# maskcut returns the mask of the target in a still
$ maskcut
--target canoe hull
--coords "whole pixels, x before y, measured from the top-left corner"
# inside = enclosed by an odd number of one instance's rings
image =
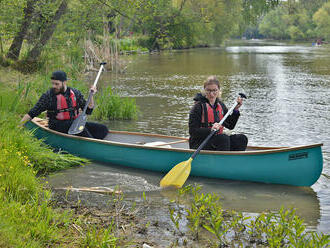
[[[235,180],[251,181],[256,182],[293,185],[298,186],[310,186],[316,182],[322,173],[323,163],[321,147],[322,143],[317,145],[305,146],[294,149],[278,149],[271,152],[241,152],[231,153],[211,152],[203,151],[193,160],[192,165],[191,175],[204,177]],[[194,150],[184,149],[174,149],[147,147],[140,145],[133,145],[115,142],[96,140],[63,134],[41,127],[34,122],[29,122],[25,125],[30,129],[34,129],[34,134],[37,138],[42,139],[49,145],[55,148],[64,150],[75,155],[102,162],[149,170],[167,173],[171,169],[177,164],[190,158]]]

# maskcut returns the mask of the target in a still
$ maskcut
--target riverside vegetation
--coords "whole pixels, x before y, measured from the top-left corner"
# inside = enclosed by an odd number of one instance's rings
[[[46,87],[47,78],[39,75],[22,75],[7,69],[0,72],[7,77],[1,80],[0,91],[0,161],[0,247],[135,247],[147,243],[156,246],[160,245],[155,240],[150,243],[153,236],[161,240],[156,234],[168,229],[168,247],[222,247],[229,246],[242,247],[246,246],[265,247],[327,247],[330,242],[330,236],[308,230],[302,219],[295,215],[294,210],[288,210],[282,209],[278,212],[264,213],[254,216],[250,216],[221,208],[220,195],[200,193],[200,186],[187,186],[177,192],[167,204],[164,214],[173,223],[169,226],[160,220],[147,220],[148,212],[154,212],[156,217],[164,206],[154,205],[148,201],[147,194],[143,194],[139,202],[125,200],[125,195],[112,194],[108,197],[106,207],[94,208],[86,208],[80,200],[72,198],[71,193],[67,192],[61,198],[49,187],[44,176],[49,173],[74,166],[80,166],[88,162],[86,159],[76,157],[66,153],[54,151],[43,143],[33,137],[32,133],[22,128],[18,128],[19,116],[29,108],[38,96],[40,90]]]

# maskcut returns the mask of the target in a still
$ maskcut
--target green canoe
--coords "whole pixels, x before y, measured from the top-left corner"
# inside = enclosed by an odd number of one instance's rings
[[[312,144],[312,145],[289,147],[255,147],[249,146],[247,150],[242,152],[231,152],[203,151],[196,157],[192,166],[191,175],[212,178],[249,181],[267,183],[282,184],[300,186],[311,186],[316,182],[322,173],[323,163],[321,144]],[[166,173],[174,166],[179,163],[188,159],[193,154],[194,150],[189,149],[187,138],[152,134],[118,131],[111,131],[104,140],[100,140],[75,136],[57,132],[47,128],[47,121],[35,117],[32,121],[26,123],[26,127],[33,130],[36,137],[43,140],[49,145],[55,148],[64,150],[70,153],[97,161]]]

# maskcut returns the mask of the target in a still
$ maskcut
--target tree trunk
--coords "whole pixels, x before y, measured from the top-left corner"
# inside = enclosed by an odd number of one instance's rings
[[[43,48],[52,36],[61,17],[65,12],[67,9],[68,4],[68,0],[63,0],[60,5],[51,21],[46,27],[44,31],[41,35],[41,38],[29,52],[26,59],[28,61],[37,61],[41,53]]]
[[[136,21],[135,18],[136,20],[136,13],[135,13],[132,19],[129,20],[131,20],[130,23],[127,28],[125,32],[125,35],[131,35],[132,34],[131,31],[133,26]]]
[[[27,4],[25,8],[24,9],[24,18],[19,32],[16,34],[7,54],[6,57],[10,59],[17,60],[19,57],[23,41],[29,27],[31,23],[35,5],[38,1],[32,0],[27,0]]]
[[[124,18],[125,18],[124,16],[120,16],[120,20],[118,25],[117,26],[116,38],[119,39],[121,38],[122,29],[124,22]]]
[[[1,33],[0,35],[0,56],[2,56],[4,52],[2,38]]]
[[[295,12],[296,5],[295,7],[295,0],[288,0],[288,9],[289,15],[291,15],[295,14],[296,10]]]

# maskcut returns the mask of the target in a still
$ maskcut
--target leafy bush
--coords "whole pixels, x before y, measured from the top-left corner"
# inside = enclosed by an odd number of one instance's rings
[[[290,26],[288,29],[288,33],[289,33],[291,39],[297,41],[297,40],[301,40],[304,39],[304,34],[298,27],[294,26]]]

